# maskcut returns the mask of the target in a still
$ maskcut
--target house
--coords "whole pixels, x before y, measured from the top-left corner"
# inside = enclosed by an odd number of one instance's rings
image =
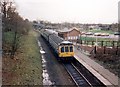
[[[76,42],[78,38],[79,38],[81,33],[77,28],[74,27],[70,29],[66,28],[62,29],[64,30],[59,30],[58,32],[58,36],[62,37],[63,39],[68,40],[74,42]]]

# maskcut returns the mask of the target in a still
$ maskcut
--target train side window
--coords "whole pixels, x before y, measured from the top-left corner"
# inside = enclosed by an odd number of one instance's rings
[[[61,47],[61,52],[64,52],[64,47]]]
[[[65,52],[69,52],[68,47],[65,47]]]
[[[73,52],[73,48],[74,47],[70,46],[70,52]]]

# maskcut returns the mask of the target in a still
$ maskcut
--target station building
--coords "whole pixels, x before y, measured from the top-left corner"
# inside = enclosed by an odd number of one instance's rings
[[[61,30],[58,30],[58,36],[62,37],[63,39],[68,40],[74,42],[78,41],[77,40],[80,36],[81,32],[75,27],[71,28],[72,29],[65,28]]]

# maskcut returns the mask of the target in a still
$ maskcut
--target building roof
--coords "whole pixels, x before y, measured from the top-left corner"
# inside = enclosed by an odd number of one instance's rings
[[[76,28],[75,27],[68,29],[69,28],[65,28],[61,30],[58,30],[59,33],[65,33],[69,32],[73,30],[75,30],[80,31]]]

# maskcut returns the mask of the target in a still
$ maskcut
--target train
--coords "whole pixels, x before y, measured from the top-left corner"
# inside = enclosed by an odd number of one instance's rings
[[[55,32],[52,30],[46,29],[42,29],[41,32],[41,36],[47,41],[54,51],[57,56],[57,58],[59,61],[64,60],[74,60],[74,47],[73,43],[67,40],[65,40],[57,35],[56,32]]]

